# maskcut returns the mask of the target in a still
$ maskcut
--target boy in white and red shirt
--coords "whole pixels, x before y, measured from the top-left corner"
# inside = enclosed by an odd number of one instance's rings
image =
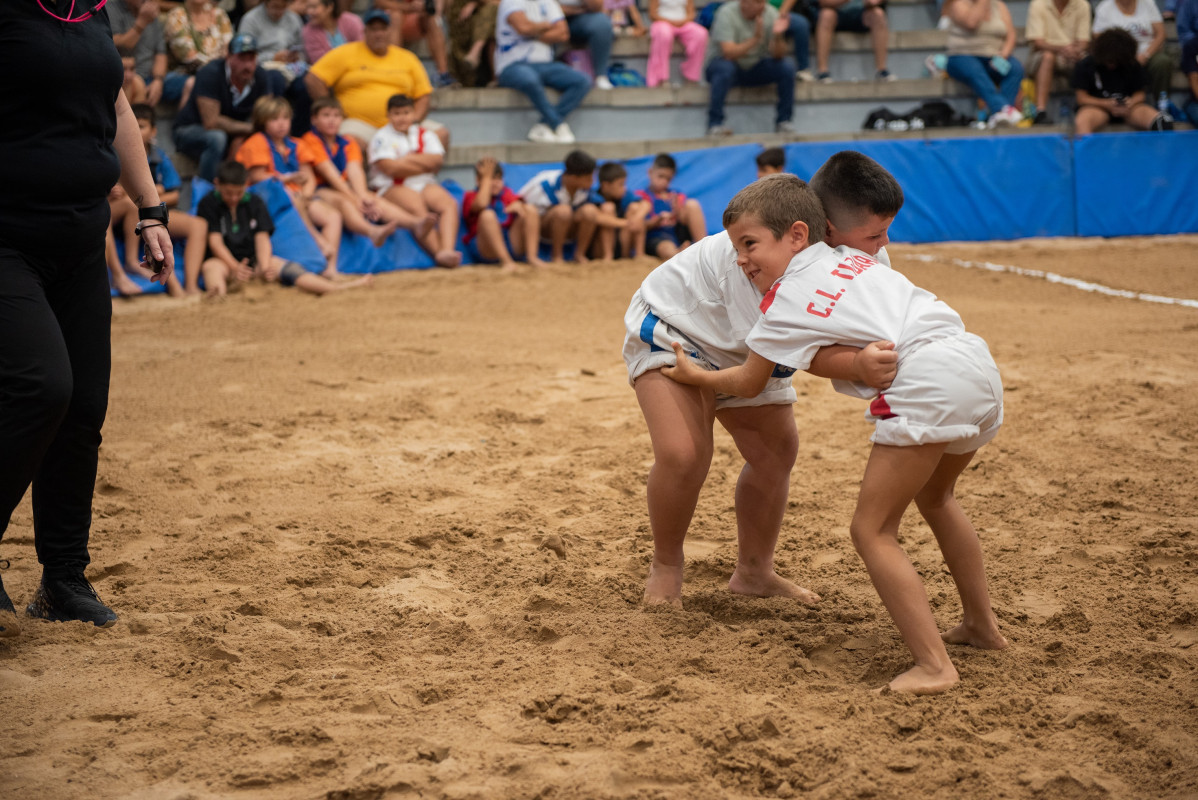
[[[979,447],[994,438],[1002,422],[1002,385],[985,341],[966,332],[957,312],[874,258],[845,246],[834,248],[823,242],[827,218],[817,195],[796,176],[783,174],[766,176],[739,193],[726,208],[723,221],[742,272],[763,295],[760,314],[743,340],[749,354],[743,364],[713,371],[677,340],[670,343],[676,365],[660,369],[664,377],[718,396],[757,397],[782,367],[834,378],[837,391],[873,400],[866,416],[875,423],[874,442],[851,527],[852,538],[876,588],[915,659],[915,666],[890,681],[891,690],[923,694],[945,691],[960,679],[945,649],[945,642],[998,650],[1006,646],[990,604],[980,545],[976,533],[954,498],[954,484]],[[913,499],[934,533],[963,600],[964,621],[941,637],[919,576],[896,539],[900,520]],[[864,384],[860,355],[878,347],[894,349],[899,366],[881,393]],[[874,163],[876,180],[894,178]]]
[[[433,257],[438,266],[452,268],[461,264],[461,254],[455,251],[459,226],[459,210],[457,202],[435,179],[444,161],[445,150],[438,136],[418,123],[413,99],[406,95],[397,94],[390,97],[387,104],[388,124],[377,131],[369,146],[369,186],[381,196],[404,209],[418,219],[423,219],[431,213],[439,217],[438,223],[419,238],[420,243]]]

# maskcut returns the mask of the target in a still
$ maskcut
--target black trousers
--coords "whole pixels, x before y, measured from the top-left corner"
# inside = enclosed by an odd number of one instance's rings
[[[52,574],[80,570],[89,563],[88,543],[102,425],[107,411],[111,362],[110,345],[111,303],[102,238],[84,254],[33,254],[0,244],[0,538],[8,526],[12,512],[32,483],[36,553],[46,573]]]

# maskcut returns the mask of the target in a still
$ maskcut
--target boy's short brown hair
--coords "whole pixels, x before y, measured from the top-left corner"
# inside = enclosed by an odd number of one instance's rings
[[[627,177],[627,171],[623,164],[613,161],[609,161],[600,166],[598,172],[598,179],[601,184],[621,179]]]
[[[342,106],[336,98],[330,95],[324,97],[318,98],[312,102],[310,113],[311,117],[315,117],[320,111],[327,109],[335,109],[345,115]]]
[[[263,132],[266,123],[285,114],[293,117],[292,105],[284,98],[270,95],[259,98],[254,104],[252,114],[252,127],[255,132]]]
[[[778,173],[765,176],[744,188],[734,196],[725,209],[722,221],[725,229],[747,215],[760,221],[779,240],[795,221],[803,221],[808,226],[808,242],[823,242],[826,234],[826,219],[823,207],[818,197],[808,184],[792,174]]]
[[[839,229],[848,230],[865,221],[866,216],[871,213],[883,217],[895,217],[904,203],[903,191],[892,174],[874,160],[857,151],[845,150],[832,155],[811,178],[811,188],[818,196],[830,221]]]

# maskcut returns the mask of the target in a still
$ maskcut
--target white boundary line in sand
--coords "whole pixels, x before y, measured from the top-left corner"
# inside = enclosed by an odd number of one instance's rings
[[[1005,272],[1023,276],[1043,279],[1051,283],[1063,284],[1082,290],[1109,296],[1198,309],[1198,300],[1177,298],[1116,289],[1099,284],[1063,276],[1055,273],[987,262],[979,262],[929,254],[917,254],[906,256],[923,262],[944,261],[963,268],[982,269],[994,272]]]

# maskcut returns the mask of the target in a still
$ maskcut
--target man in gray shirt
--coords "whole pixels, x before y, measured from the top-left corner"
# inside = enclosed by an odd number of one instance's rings
[[[303,20],[299,15],[289,9],[287,0],[265,0],[261,4],[253,8],[244,15],[238,26],[238,33],[252,35],[258,43],[261,63],[265,66],[267,62],[295,63],[304,61],[302,41]]]
[[[135,71],[145,82],[148,90],[147,101],[152,106],[157,104],[163,97],[163,81],[167,71],[167,59],[163,31],[159,16],[158,0],[112,0],[106,5],[115,44],[119,50],[132,56],[135,60]]]
[[[724,125],[724,106],[728,91],[735,86],[756,86],[776,84],[778,93],[776,121],[776,132],[793,133],[795,129],[792,123],[796,66],[794,60],[786,56],[786,43],[783,37],[773,35],[773,27],[779,11],[762,0],[737,0],[723,3],[715,15],[709,40],[706,76],[711,88],[708,115],[708,136],[726,136],[732,134],[732,129]]]

